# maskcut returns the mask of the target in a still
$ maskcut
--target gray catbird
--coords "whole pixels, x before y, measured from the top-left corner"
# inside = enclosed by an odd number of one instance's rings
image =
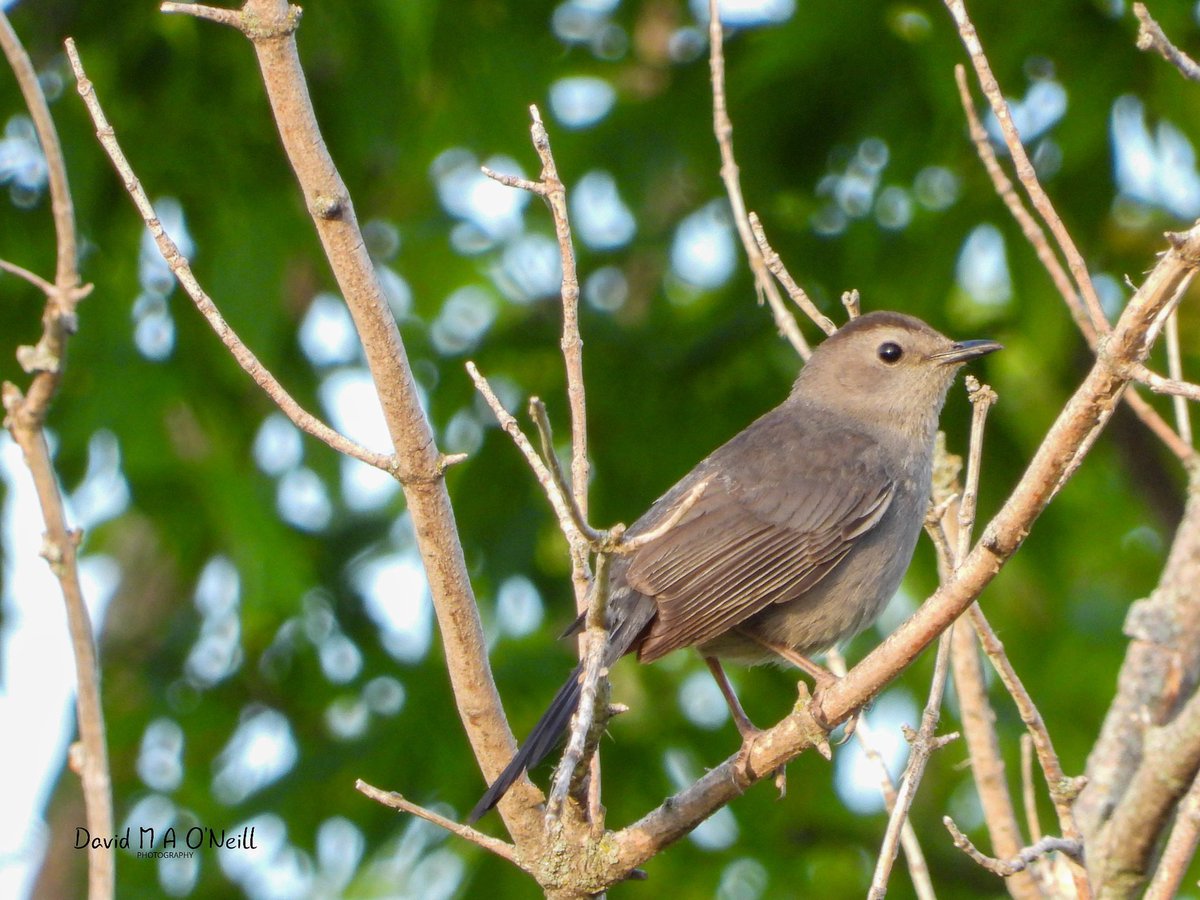
[[[754,733],[721,673],[717,657],[751,665],[784,659],[820,677],[832,677],[806,658],[858,633],[873,622],[896,591],[912,557],[930,497],[934,442],[940,410],[959,366],[1001,347],[991,340],[953,342],[916,318],[878,311],[852,320],[818,347],[800,373],[788,398],[702,461],[627,530],[630,538],[656,531],[686,503],[693,504],[655,539],[611,561],[606,665],[634,650],[640,662],[651,662],[679,648],[695,646],[712,667],[744,736]],[[577,667],[514,757],[469,814],[472,822],[495,805],[520,774],[543,760],[563,734],[579,702],[581,668]]]

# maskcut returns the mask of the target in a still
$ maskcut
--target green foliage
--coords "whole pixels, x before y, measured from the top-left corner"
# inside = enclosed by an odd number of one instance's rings
[[[369,870],[411,825],[353,791],[355,777],[462,813],[484,788],[453,705],[437,642],[421,661],[400,663],[387,653],[354,585],[352,563],[385,546],[403,501],[364,515],[338,501],[338,462],[331,450],[305,437],[303,458],[336,496],[330,527],[308,534],[277,518],[275,480],[254,466],[251,444],[270,407],[177,289],[169,301],[178,333],[169,360],[153,363],[135,349],[131,316],[142,227],[102,154],[72,86],[52,106],[63,139],[93,293],[83,306],[65,381],[51,418],[64,483],[82,478],[89,438],[100,428],[116,435],[133,501],[126,513],[88,534],[84,552],[112,554],[124,572],[101,639],[117,820],[150,792],[134,769],[145,726],[163,716],[182,726],[184,778],[170,798],[205,826],[228,827],[265,811],[282,816],[290,843],[312,856],[318,826],[333,815],[353,821],[367,837],[364,863],[346,896],[389,895],[393,876]],[[625,3],[611,17],[630,37],[627,52],[611,62],[557,41],[550,28],[553,3],[359,1],[308,4],[298,37],[318,116],[362,220],[393,222],[402,240],[392,264],[412,288],[413,307],[400,326],[440,438],[456,411],[477,406],[459,354],[439,354],[429,331],[449,293],[476,284],[496,295],[497,320],[470,354],[484,371],[546,400],[561,440],[568,432],[556,308],[551,299],[511,304],[492,285],[500,251],[468,257],[455,252],[429,167],[449,147],[509,156],[535,174],[526,106],[541,105],[568,190],[593,168],[611,172],[639,230],[620,250],[578,249],[581,274],[616,265],[628,277],[629,297],[615,314],[583,306],[595,523],[630,522],[695,462],[785,395],[798,363],[756,303],[744,265],[719,290],[680,290],[668,259],[680,219],[721,196],[706,57],[669,63],[663,41],[691,17],[681,0]],[[1088,363],[1065,308],[993,191],[967,139],[951,71],[964,52],[940,5],[811,1],[781,26],[742,30],[727,41],[729,100],[745,194],[795,278],[839,321],[841,290],[859,288],[865,307],[903,309],[961,338],[992,337],[1007,344],[983,369],[1002,399],[989,424],[981,515],[996,511]],[[72,34],[112,123],[151,197],[176,196],[186,212],[197,276],[250,347],[307,408],[320,411],[319,378],[295,338],[314,293],[336,290],[281,151],[248,42],[215,24],[157,14],[152,4],[22,3],[11,13],[39,68],[65,76],[60,40]],[[1179,469],[1123,412],[982,600],[1046,717],[1069,773],[1080,772],[1115,685],[1126,606],[1153,588],[1179,510]],[[1063,160],[1046,184],[1093,270],[1138,279],[1177,222],[1158,212],[1127,228],[1114,216],[1110,111],[1118,95],[1137,93],[1151,118],[1195,123],[1200,92],[1133,46],[1133,18],[1109,15],[1110,3],[976,4],[977,25],[1007,94],[1022,97],[1045,59],[1070,98],[1066,115],[1050,132]],[[684,841],[647,865],[649,881],[616,888],[620,896],[685,898],[719,896],[840,897],[864,894],[883,829],[882,815],[856,816],[837,799],[831,767],[810,753],[791,766],[787,798],[760,784],[730,807],[737,839],[720,851]],[[490,427],[481,446],[448,479],[484,620],[494,631],[496,590],[508,575],[525,574],[545,598],[546,619],[533,635],[496,641],[491,660],[516,733],[526,732],[570,667],[571,648],[554,637],[573,616],[567,559],[549,508],[505,435]],[[681,655],[651,669],[624,662],[615,673],[614,697],[631,705],[604,743],[605,801],[614,827],[633,821],[673,790],[663,751],[682,752],[696,775],[737,748],[734,729],[701,730],[681,713],[675,697],[699,660]],[[870,214],[825,238],[811,224],[828,201],[815,187],[873,136],[890,152],[881,184],[909,187],[926,166],[944,166],[960,179],[959,200],[941,212],[917,206],[909,227],[886,231]],[[948,811],[973,825],[962,744],[935,754],[913,814],[942,897],[994,895],[1002,888],[951,846],[938,819]],[[277,782],[230,807],[212,796],[214,761],[248,706],[270,706],[288,717],[299,749],[295,767]],[[188,686],[182,666],[201,624],[191,599],[201,569],[215,554],[227,557],[241,574],[241,668],[210,688]],[[986,221],[1004,234],[1014,290],[1010,303],[984,308],[955,287],[955,264],[967,234]],[[594,74],[617,87],[616,108],[596,126],[571,132],[548,114],[547,91],[555,78]],[[382,674],[399,678],[407,698],[397,716],[373,716],[360,738],[339,740],[325,724],[328,706]],[[52,273],[54,239],[45,199],[28,211],[0,203],[0,257]],[[31,288],[0,275],[0,378],[24,382],[11,351],[36,339],[41,301]],[[330,683],[304,630],[323,603],[363,655],[361,671],[348,685]],[[455,842],[441,845],[466,861],[458,896],[532,897],[533,884],[506,864]],[[791,708],[795,676],[758,669],[736,677],[752,717],[765,724]],[[118,857],[120,894],[149,897],[161,891],[154,863]],[[192,896],[229,896],[230,883],[207,851]],[[1021,724],[1004,696],[995,696],[1010,774]],[[954,391],[944,419],[952,447],[964,448],[968,404]],[[1196,45],[1196,24],[1180,9],[1161,9],[1163,26],[1183,46]],[[921,550],[907,587],[915,597],[935,586],[931,552]],[[932,660],[923,657],[899,684],[921,702]],[[261,663],[288,620],[298,636],[279,665]],[[524,212],[528,232],[552,235],[548,212],[536,201]],[[12,80],[0,77],[0,120],[21,110]],[[1182,320],[1185,348],[1200,344],[1194,304]],[[761,895],[734,890],[737,876],[767,879]],[[849,648],[852,661],[879,639],[870,632]],[[49,860],[81,878],[83,857]],[[892,896],[908,896],[907,876],[898,865]],[[59,794],[76,792],[74,775],[63,774]],[[71,833],[78,822],[59,817],[51,829]]]

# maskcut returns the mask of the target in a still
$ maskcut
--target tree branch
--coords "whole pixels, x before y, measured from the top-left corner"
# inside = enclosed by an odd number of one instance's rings
[[[881,900],[886,894],[890,873],[898,852],[901,835],[918,786],[923,776],[931,753],[952,739],[958,737],[957,733],[939,738],[935,737],[948,672],[950,643],[948,633],[943,633],[939,642],[929,694],[922,716],[919,729],[912,740],[909,757],[893,807],[890,811],[888,823],[868,893],[868,900]]]
[[[386,471],[395,472],[392,458],[371,451],[337,432],[303,409],[230,327],[192,272],[189,261],[180,253],[177,245],[163,227],[139,180],[133,171],[118,142],[114,130],[106,119],[92,84],[88,79],[73,41],[67,40],[67,52],[77,80],[79,91],[95,124],[97,136],[153,238],[162,257],[197,308],[240,365],[297,427],[339,452]]]
[[[1004,762],[995,728],[995,714],[987,696],[987,689],[974,635],[968,622],[961,618],[953,627],[953,658],[955,686],[973,778],[994,852],[1004,859],[1016,856],[1022,847],[1022,835],[1009,789]],[[1019,900],[1039,898],[1043,895],[1031,873],[1015,874],[1006,887]]]
[[[238,16],[221,18],[239,29],[251,40],[278,132],[335,278],[358,331],[396,453],[394,471],[401,482],[428,581],[460,719],[486,778],[495,778],[516,749],[488,664],[483,633],[442,472],[444,463],[420,402],[405,350],[359,228],[352,200],[325,144],[313,110],[294,37],[300,11],[283,0],[246,0]],[[528,782],[518,783],[500,804],[500,812],[517,842],[537,840],[540,832],[539,816],[531,813],[539,794]],[[174,4],[167,11],[195,13],[194,4]]]
[[[734,222],[753,274],[760,304],[765,299],[771,310],[777,328],[803,359],[807,359],[812,351],[793,317],[788,311],[776,285],[769,275],[765,262],[751,231],[740,184],[739,169],[734,154],[732,142],[733,127],[728,113],[725,90],[725,63],[723,53],[723,32],[720,20],[717,0],[709,0],[709,13],[710,67],[713,101],[713,124],[722,162],[720,172],[730,202]]]
[[[1175,67],[1183,77],[1192,81],[1200,81],[1200,65],[1184,52],[1178,48],[1168,39],[1160,26],[1151,16],[1144,3],[1133,3],[1133,12],[1140,22],[1136,45],[1142,51],[1154,50]]]
[[[998,859],[989,857],[977,850],[971,842],[958,828],[950,817],[945,816],[943,822],[953,839],[955,846],[962,850],[982,867],[999,876],[1007,878],[1025,870],[1035,861],[1049,853],[1062,853],[1079,862],[1083,860],[1083,848],[1078,842],[1056,837],[1046,837],[1032,846],[1022,849],[1019,853],[1008,859]]]
[[[1195,587],[1200,581],[1200,472],[1192,472],[1185,508],[1157,586],[1148,598],[1133,603],[1127,615],[1123,631],[1131,639],[1116,681],[1117,690],[1086,764],[1087,783],[1073,809],[1086,840],[1091,844],[1129,792],[1129,785],[1143,759],[1147,727],[1164,726],[1174,718],[1184,700],[1191,696],[1200,680],[1200,618]]]
[[[510,844],[482,833],[472,827],[455,822],[433,811],[412,802],[399,793],[379,789],[358,778],[355,783],[356,790],[368,797],[388,807],[414,815],[483,848],[520,868],[525,869],[519,858],[517,848]]]
[[[95,835],[113,834],[112,792],[95,639],[78,574],[77,551],[82,535],[68,526],[62,496],[50,457],[43,426],[62,377],[68,341],[77,329],[76,306],[91,290],[80,285],[73,204],[59,138],[33,65],[4,13],[0,9],[0,46],[15,76],[32,119],[46,161],[52,213],[56,236],[56,273],[53,285],[16,265],[6,264],[5,269],[26,278],[46,292],[47,300],[42,317],[43,331],[36,347],[18,347],[17,360],[33,377],[25,393],[9,382],[2,387],[5,424],[20,447],[35,484],[45,525],[43,553],[60,585],[65,605],[76,675],[76,708],[83,755],[79,766],[88,828]],[[93,900],[112,898],[115,887],[115,860],[112,846],[88,848],[89,896]]]
[[[885,807],[890,815],[895,806],[897,796],[896,789],[886,764],[875,743],[874,729],[870,723],[867,710],[862,710],[857,718],[853,736],[860,746],[866,758],[876,770]],[[916,833],[910,820],[906,818],[900,831],[900,842],[905,854],[906,862],[915,893],[920,900],[936,900],[927,862]],[[827,666],[836,677],[843,677],[847,671],[844,657],[836,647],[827,652]]]
[[[1173,402],[1176,419],[1176,430],[1184,444],[1192,445],[1192,427],[1187,399],[1200,400],[1200,385],[1186,385],[1183,380],[1180,342],[1178,328],[1178,316],[1176,311],[1167,320],[1165,331],[1170,387],[1175,388]],[[1181,387],[1188,391],[1180,392]]]
[[[1041,186],[1033,166],[1022,144],[1011,116],[1011,112],[991,69],[974,26],[968,17],[964,0],[944,0],[957,26],[960,36],[975,69],[982,89],[993,110],[1014,164],[1018,179],[1026,191],[1033,205],[1051,232],[1064,255],[1094,329],[1102,336],[1111,330],[1083,258],[1045,191]]]
[[[955,72],[960,98],[968,123],[970,137],[998,195],[1007,207],[1046,270],[1090,349],[1095,353],[1098,343],[1097,332],[1068,274],[1047,240],[1044,232],[1026,208],[997,159],[987,133],[980,120],[970,93],[964,67],[956,65]],[[1129,389],[1123,398],[1131,410],[1185,464],[1196,463],[1196,453],[1145,400],[1134,391]]]

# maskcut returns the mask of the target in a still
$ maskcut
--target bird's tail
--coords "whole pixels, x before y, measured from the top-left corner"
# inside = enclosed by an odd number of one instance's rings
[[[548,708],[510,762],[490,786],[468,816],[467,823],[473,823],[495,806],[522,773],[533,768],[549,754],[567,729],[580,701],[582,665],[580,663],[561,687]]]

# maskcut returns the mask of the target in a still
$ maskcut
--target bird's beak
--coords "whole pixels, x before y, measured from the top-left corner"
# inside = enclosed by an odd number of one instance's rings
[[[955,343],[945,350],[932,354],[931,359],[936,362],[945,365],[960,365],[998,350],[1003,349],[1000,343],[989,340],[970,340]]]

